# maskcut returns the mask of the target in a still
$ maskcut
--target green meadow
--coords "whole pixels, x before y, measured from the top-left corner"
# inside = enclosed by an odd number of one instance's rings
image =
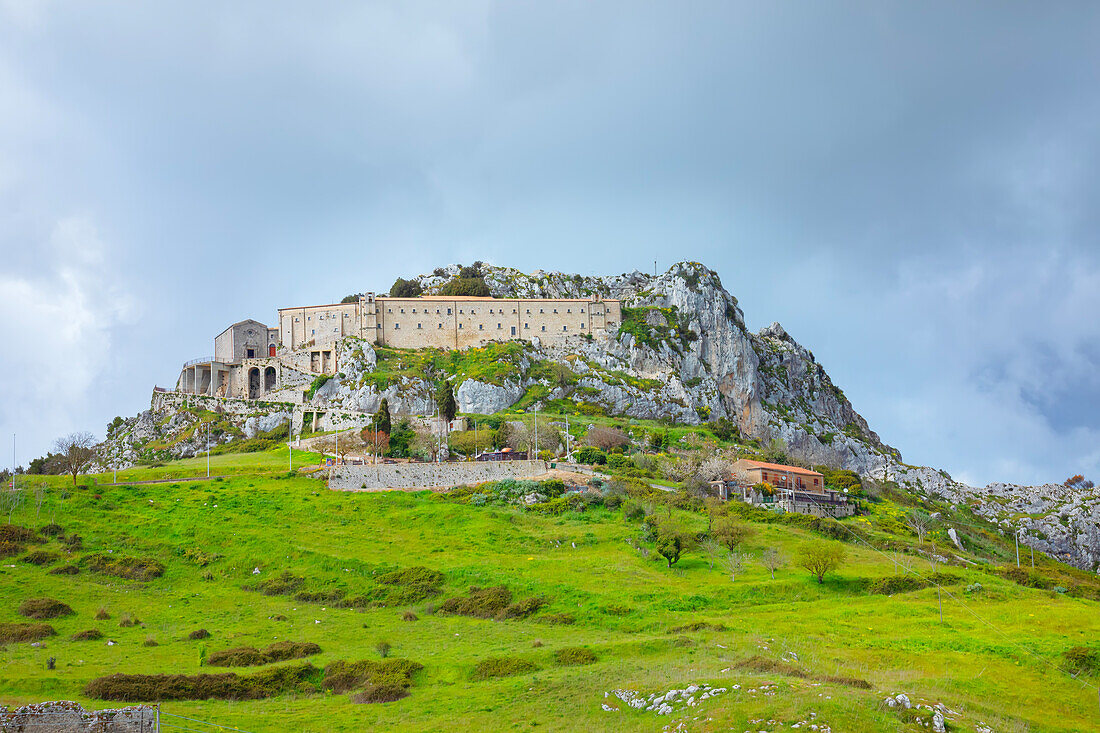
[[[57,633],[38,642],[7,641],[0,653],[0,701],[9,706],[56,699],[77,700],[90,709],[127,704],[89,697],[85,688],[94,679],[116,674],[256,674],[284,666],[310,664],[293,686],[257,700],[165,700],[162,711],[248,731],[467,730],[791,730],[793,725],[838,731],[924,730],[932,712],[887,708],[883,698],[905,692],[915,703],[947,706],[949,731],[1079,731],[1100,729],[1095,678],[1065,674],[1067,649],[1095,644],[1100,627],[1095,577],[1037,556],[1037,574],[1058,584],[1055,589],[1027,587],[1004,576],[1003,565],[1016,566],[1011,544],[987,526],[970,526],[967,552],[958,552],[933,535],[936,551],[952,559],[935,570],[954,576],[940,593],[933,587],[887,595],[872,592],[875,581],[899,575],[898,552],[923,576],[933,571],[928,561],[912,553],[918,542],[897,520],[904,507],[890,498],[871,505],[869,515],[842,521],[861,537],[742,516],[756,530],[741,549],[756,556],[772,547],[790,560],[772,576],[759,562],[750,562],[736,578],[695,549],[670,568],[621,510],[596,506],[551,516],[493,503],[481,506],[425,492],[340,493],[327,491],[323,481],[288,470],[286,449],[211,457],[211,481],[173,481],[206,473],[205,457],[124,471],[119,481],[169,480],[165,483],[106,486],[111,474],[82,478],[78,488],[66,477],[24,477],[24,501],[11,509],[10,524],[35,531],[12,544],[0,570],[0,623],[48,623]],[[390,702],[355,703],[355,690],[330,689],[331,663],[385,659],[416,661],[406,696]],[[319,654],[249,667],[213,667],[207,662],[219,651],[241,647],[265,648],[280,641],[316,643]],[[663,715],[631,707],[610,692],[629,689],[648,696],[693,684],[726,690]],[[516,613],[480,618],[445,612],[446,600],[498,585],[507,588]],[[846,560],[820,584],[793,560],[810,541],[842,545]],[[73,613],[32,622],[18,612],[23,601],[52,598],[70,607]],[[387,585],[388,572],[421,567],[443,574],[435,585]],[[159,563],[164,573],[143,581],[111,575],[127,559]],[[709,525],[705,513],[659,506],[654,510],[699,533]],[[593,652],[581,665],[564,663],[577,647]],[[296,453],[295,469],[317,464],[317,455]],[[99,639],[72,641],[74,633],[98,629]],[[519,673],[487,678],[474,670],[503,669]],[[295,586],[288,594],[264,594],[285,582]],[[341,608],[338,598],[365,599]],[[208,638],[187,638],[201,628]]]

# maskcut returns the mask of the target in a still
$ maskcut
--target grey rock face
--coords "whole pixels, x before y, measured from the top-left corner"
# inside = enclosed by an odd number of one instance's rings
[[[510,382],[500,386],[486,383],[471,379],[467,379],[461,383],[455,391],[455,396],[459,411],[464,413],[489,414],[504,410],[517,402],[523,395],[525,390],[522,385]]]

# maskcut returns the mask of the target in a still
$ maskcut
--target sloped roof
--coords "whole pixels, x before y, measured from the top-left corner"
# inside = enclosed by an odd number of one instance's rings
[[[739,459],[750,469],[758,469],[772,470],[796,474],[818,476],[823,478],[823,474],[812,470],[799,467],[753,460],[749,459]]]

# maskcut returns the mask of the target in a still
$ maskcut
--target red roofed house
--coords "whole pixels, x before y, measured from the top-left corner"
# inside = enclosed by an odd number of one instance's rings
[[[824,477],[821,473],[800,467],[739,458],[733,466],[731,480],[724,482],[715,482],[722,498],[729,500],[737,497],[748,503],[799,513],[820,516],[851,516],[855,510],[845,494],[825,487]],[[765,483],[774,489],[774,494],[754,487]]]

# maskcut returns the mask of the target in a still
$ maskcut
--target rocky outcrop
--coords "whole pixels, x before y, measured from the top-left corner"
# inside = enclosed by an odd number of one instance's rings
[[[461,383],[455,391],[456,401],[460,412],[478,414],[492,414],[508,408],[519,400],[525,392],[525,388],[518,383],[508,382],[502,385],[494,385],[472,379],[467,379]]]

